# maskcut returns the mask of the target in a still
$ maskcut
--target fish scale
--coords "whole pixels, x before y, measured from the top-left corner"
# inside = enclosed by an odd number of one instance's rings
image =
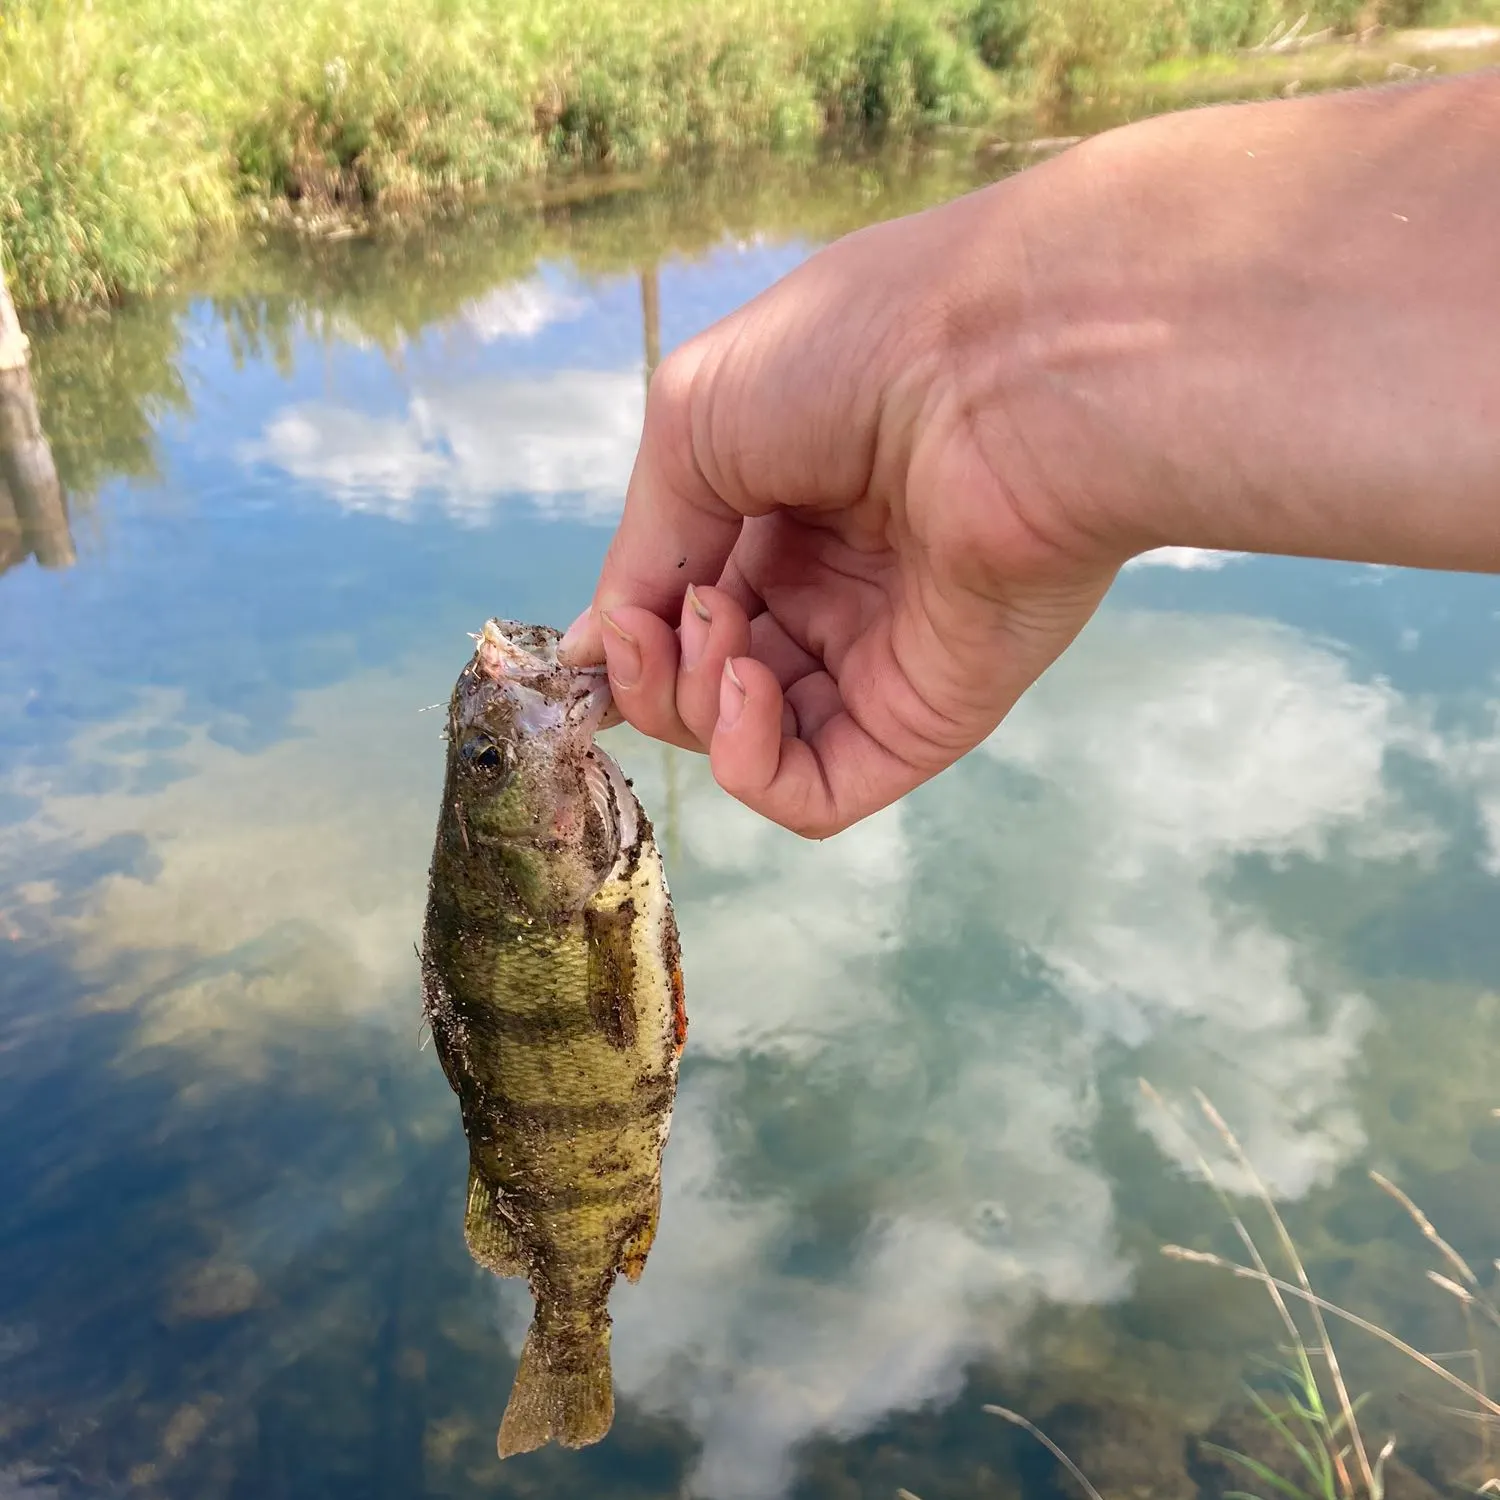
[[[447,772],[431,869],[422,954],[424,1003],[441,1065],[459,1100],[471,1160],[464,1231],[473,1259],[498,1275],[526,1276],[537,1306],[497,1441],[502,1458],[553,1441],[579,1447],[605,1436],[613,1417],[608,1296],[620,1272],[635,1281],[643,1271],[660,1212],[660,1173],[686,1025],[675,918],[651,824],[619,768],[592,740],[609,695],[600,678],[559,667],[553,630],[491,620],[456,684],[449,711]]]

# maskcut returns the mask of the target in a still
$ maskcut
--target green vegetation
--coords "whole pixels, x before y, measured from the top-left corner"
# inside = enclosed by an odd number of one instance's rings
[[[1267,1219],[1284,1274],[1278,1274],[1199,1146],[1188,1123],[1142,1080],[1145,1097],[1176,1125],[1196,1162],[1198,1173],[1220,1202],[1245,1259],[1172,1244],[1161,1247],[1168,1259],[1210,1267],[1265,1289],[1284,1334],[1280,1362],[1269,1362],[1269,1380],[1244,1387],[1248,1406],[1221,1415],[1215,1431],[1233,1441],[1193,1440],[1198,1469],[1192,1481],[1199,1493],[1227,1500],[1386,1500],[1386,1496],[1438,1495],[1428,1481],[1399,1464],[1395,1434],[1387,1434],[1378,1446],[1359,1416],[1369,1397],[1351,1397],[1327,1320],[1352,1326],[1434,1378],[1464,1404],[1445,1413],[1472,1422],[1481,1437],[1479,1458],[1462,1477],[1461,1489],[1476,1495],[1500,1493],[1500,1473],[1491,1454],[1490,1435],[1500,1422],[1500,1404],[1485,1392],[1485,1346],[1500,1328],[1500,1306],[1472,1267],[1406,1193],[1377,1171],[1368,1176],[1407,1215],[1444,1268],[1427,1270],[1428,1280],[1459,1304],[1468,1347],[1448,1354],[1428,1355],[1372,1320],[1317,1295],[1297,1247],[1267,1187],[1223,1117],[1202,1093],[1196,1095],[1201,1113]],[[983,1409],[1030,1433],[1068,1472],[1088,1500],[1104,1500],[1098,1488],[1058,1444],[1030,1420],[1007,1408],[987,1404]],[[1456,1361],[1469,1365],[1475,1374],[1471,1382],[1448,1367]],[[911,1491],[900,1490],[901,1500],[920,1500]]]
[[[1281,1406],[1275,1406],[1254,1387],[1246,1387],[1247,1397],[1263,1422],[1265,1434],[1292,1472],[1291,1477],[1263,1458],[1208,1441],[1200,1442],[1200,1452],[1222,1458],[1286,1500],[1353,1500],[1367,1492],[1371,1500],[1380,1500],[1384,1492],[1384,1467],[1395,1445],[1388,1442],[1369,1469],[1368,1489],[1363,1489],[1351,1470],[1351,1453],[1358,1447],[1365,1461],[1369,1458],[1352,1419],[1365,1398],[1350,1403],[1350,1418],[1330,1410],[1325,1402],[1307,1348],[1298,1339],[1292,1348],[1296,1363],[1277,1370],[1283,1394]],[[1245,1500],[1260,1500],[1247,1494]]]
[[[305,217],[399,212],[591,168],[635,170],[671,159],[754,148],[809,149],[823,142],[994,121],[1040,100],[1081,97],[1106,75],[1189,54],[1224,51],[1255,42],[1303,12],[1304,0],[687,0],[89,0],[8,0],[0,14],[0,242],[17,301],[31,305],[95,301],[155,288],[214,234],[294,211]],[[1457,0],[1312,0],[1311,26],[1446,20]]]
[[[1429,1280],[1459,1301],[1470,1346],[1459,1355],[1474,1365],[1475,1384],[1372,1321],[1315,1294],[1302,1258],[1268,1190],[1237,1139],[1213,1105],[1200,1092],[1197,1103],[1239,1171],[1246,1177],[1272,1228],[1287,1273],[1278,1276],[1204,1157],[1198,1156],[1199,1171],[1220,1200],[1244,1252],[1245,1261],[1173,1244],[1162,1247],[1168,1258],[1213,1267],[1264,1287],[1287,1337],[1282,1350],[1287,1363],[1274,1371],[1283,1402],[1276,1407],[1254,1388],[1247,1393],[1260,1422],[1260,1453],[1201,1441],[1200,1452],[1223,1459],[1260,1483],[1259,1492],[1225,1491],[1243,1500],[1384,1500],[1396,1445],[1395,1435],[1387,1435],[1378,1449],[1360,1425],[1358,1414],[1366,1398],[1351,1398],[1325,1315],[1356,1328],[1401,1354],[1464,1398],[1465,1410],[1485,1433],[1500,1415],[1500,1405],[1485,1392],[1479,1319],[1500,1327],[1500,1315],[1473,1270],[1405,1193],[1377,1171],[1369,1174],[1375,1184],[1402,1207],[1443,1261],[1448,1275],[1429,1270]],[[1143,1085],[1159,1107],[1166,1107],[1155,1091]]]
[[[296,350],[353,338],[396,356],[407,342],[460,316],[465,305],[547,263],[566,265],[587,279],[633,275],[662,261],[689,259],[754,233],[779,241],[831,239],[878,218],[913,212],[972,188],[982,180],[965,154],[911,148],[886,151],[864,166],[757,157],[709,174],[668,167],[641,190],[589,196],[560,210],[518,202],[473,204],[447,224],[393,225],[389,233],[342,239],[271,234],[252,247],[238,241],[199,261],[166,293],[109,310],[35,311],[29,319],[35,352],[32,367],[44,427],[71,504],[87,507],[96,488],[117,476],[150,480],[158,473],[156,428],[164,419],[193,417],[191,390],[182,373],[184,327],[180,315],[191,300],[212,305],[239,360],[268,359],[290,374]]]

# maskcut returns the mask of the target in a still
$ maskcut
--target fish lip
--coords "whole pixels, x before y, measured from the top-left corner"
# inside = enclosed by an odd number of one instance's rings
[[[520,689],[518,727],[524,733],[545,733],[563,724],[568,731],[593,738],[610,710],[613,698],[605,664],[571,667],[556,661],[556,647],[561,634],[549,627],[535,627],[493,617],[486,620],[481,631],[472,635],[476,647],[468,669],[473,678],[488,682],[503,691],[508,683]]]
[[[475,662],[481,674],[496,682],[505,679],[525,681],[543,676],[556,669],[554,664],[511,639],[497,618],[491,617],[485,621],[480,633],[475,635]]]
[[[531,628],[490,616],[479,633],[470,633],[476,643],[475,660],[481,670],[494,681],[504,677],[522,680],[558,673],[582,677],[602,677],[608,675],[605,663],[573,667],[560,662],[555,654],[560,634],[546,627]],[[515,640],[505,627],[537,636],[543,651],[533,650]]]

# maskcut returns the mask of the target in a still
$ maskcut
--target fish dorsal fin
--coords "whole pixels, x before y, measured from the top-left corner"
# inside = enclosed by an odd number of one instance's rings
[[[466,1242],[471,1256],[480,1265],[501,1277],[525,1277],[528,1270],[522,1251],[507,1220],[500,1214],[496,1190],[488,1184],[471,1161],[470,1165],[464,1229]]]

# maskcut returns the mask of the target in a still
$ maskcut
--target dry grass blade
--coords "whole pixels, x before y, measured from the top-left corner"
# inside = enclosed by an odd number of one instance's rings
[[[1431,1409],[1444,1415],[1467,1422],[1481,1424],[1487,1430],[1494,1425],[1493,1419],[1482,1411],[1472,1411],[1466,1408],[1457,1408],[1434,1402]]]
[[[1451,1280],[1434,1272],[1428,1272],[1429,1279],[1457,1297],[1467,1309],[1478,1309],[1492,1323],[1500,1328],[1500,1312],[1484,1294],[1478,1278],[1464,1258],[1442,1237],[1422,1210],[1399,1188],[1381,1174],[1373,1170],[1368,1174],[1377,1185],[1403,1207],[1424,1236],[1437,1248],[1444,1258],[1458,1273],[1464,1285],[1460,1287]]]
[[[1265,1274],[1250,1266],[1245,1266],[1221,1256],[1176,1245],[1162,1246],[1162,1253],[1172,1259],[1211,1266],[1263,1284],[1270,1279],[1285,1293],[1304,1301],[1357,1327],[1396,1349],[1464,1394],[1492,1416],[1500,1418],[1500,1405],[1423,1353],[1380,1326],[1318,1296],[1277,1278],[1267,1278]]]
[[[1152,1102],[1175,1124],[1198,1168],[1215,1194],[1252,1261],[1260,1271],[1270,1278],[1269,1269],[1241,1217],[1235,1213],[1227,1194],[1218,1180],[1211,1165],[1199,1150],[1186,1124],[1180,1115],[1146,1079],[1140,1078],[1138,1083],[1144,1095]],[[1267,1289],[1285,1328],[1294,1345],[1302,1344],[1300,1332],[1284,1300],[1275,1286],[1268,1282]]]
[[[1429,1280],[1450,1293],[1467,1306],[1473,1306],[1476,1300],[1470,1290],[1438,1272],[1429,1269],[1426,1273]]]
[[[1393,1455],[1396,1447],[1396,1440],[1394,1436],[1390,1436],[1382,1447],[1374,1462],[1374,1471],[1379,1487],[1377,1496],[1384,1496],[1384,1473],[1386,1464]]]
[[[1370,1170],[1369,1175],[1372,1181],[1404,1208],[1424,1236],[1435,1246],[1468,1286],[1479,1290],[1479,1283],[1471,1267],[1439,1233],[1425,1214],[1406,1193],[1378,1171]]]
[[[1485,1295],[1475,1273],[1465,1259],[1441,1236],[1425,1213],[1409,1196],[1381,1173],[1371,1170],[1369,1174],[1372,1180],[1404,1209],[1423,1235],[1459,1275],[1462,1285],[1434,1271],[1428,1271],[1428,1277],[1436,1285],[1454,1295],[1462,1306],[1466,1330],[1471,1341],[1477,1387],[1483,1389],[1486,1384],[1484,1365],[1474,1324],[1474,1316],[1476,1309],[1495,1326],[1500,1327],[1500,1313]],[[1483,1432],[1484,1464],[1489,1463],[1489,1431],[1487,1426]]]
[[[983,1410],[1025,1430],[1046,1448],[1053,1456],[1074,1478],[1091,1500],[1104,1500],[1099,1492],[1068,1455],[1039,1428],[1027,1418],[1007,1408],[987,1403]]]
[[[1320,1347],[1328,1368],[1340,1409],[1367,1494],[1378,1496],[1380,1489],[1356,1422],[1354,1410],[1321,1310],[1324,1304],[1313,1294],[1310,1281],[1297,1250],[1264,1182],[1224,1119],[1202,1091],[1195,1088],[1194,1095],[1199,1107],[1221,1137],[1239,1165],[1251,1180],[1274,1227],[1288,1262],[1292,1267],[1303,1297],[1310,1307]],[[1262,1268],[1257,1272],[1268,1286],[1279,1281]]]

